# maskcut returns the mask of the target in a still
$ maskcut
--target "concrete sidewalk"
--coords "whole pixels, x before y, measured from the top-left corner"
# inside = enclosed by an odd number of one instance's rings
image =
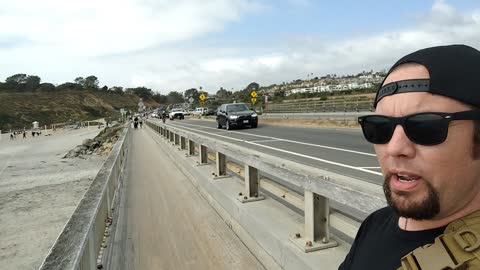
[[[208,203],[202,198],[198,192],[176,166],[174,162],[163,153],[145,128],[133,131],[132,146],[126,170],[126,181],[122,196],[112,259],[111,269],[264,269],[260,263],[237,237]]]

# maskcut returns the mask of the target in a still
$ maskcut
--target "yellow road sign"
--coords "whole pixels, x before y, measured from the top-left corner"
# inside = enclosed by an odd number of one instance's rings
[[[206,98],[205,94],[203,92],[201,95],[200,93],[199,99],[202,101],[204,101]]]
[[[252,98],[256,98],[257,97],[257,93],[254,89],[250,94]]]
[[[251,100],[252,103],[256,103],[256,100],[258,100],[254,97],[252,97]]]

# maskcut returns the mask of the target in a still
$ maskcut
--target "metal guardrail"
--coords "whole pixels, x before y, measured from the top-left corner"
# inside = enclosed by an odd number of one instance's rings
[[[80,202],[39,269],[40,270],[85,270],[102,269],[97,267],[97,261],[99,253],[103,253],[105,245],[101,243],[105,240],[107,235],[109,234],[107,226],[112,217],[113,206],[118,199],[118,191],[123,175],[123,171],[128,154],[130,142],[130,132],[127,127],[118,140],[109,156],[96,176],[91,185]]]
[[[267,103],[265,108],[264,113],[311,113],[334,112],[347,112],[374,111],[373,105],[373,100],[349,101],[340,101],[336,102],[332,101],[322,101],[318,100],[316,101],[301,101],[278,103]]]
[[[380,186],[355,179],[325,170],[312,167],[225,142],[220,142],[211,138],[155,121],[148,120],[147,125],[165,139],[187,151],[187,155],[195,155],[195,149],[198,145],[198,165],[204,165],[208,163],[207,150],[213,151],[215,155],[216,168],[215,173],[215,178],[227,177],[227,157],[244,164],[244,175],[245,191],[240,194],[238,199],[244,203],[263,200],[259,187],[260,185],[259,176],[261,172],[282,180],[300,190],[304,191],[304,203],[303,208],[304,212],[305,230],[303,234],[298,234],[290,240],[306,252],[330,247],[337,245],[330,237],[330,216],[331,200],[358,213],[364,217],[376,210],[386,205],[382,189]],[[283,188],[290,189],[286,184]],[[344,228],[334,228],[340,231]]]

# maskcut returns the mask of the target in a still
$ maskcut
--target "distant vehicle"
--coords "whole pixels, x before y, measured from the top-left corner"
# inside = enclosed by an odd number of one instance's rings
[[[159,118],[158,114],[154,113],[151,113],[150,116],[152,118]]]
[[[181,108],[175,108],[171,110],[169,114],[169,118],[170,120],[174,120],[175,118],[180,119],[184,119],[185,111]]]
[[[217,128],[225,127],[228,131],[234,127],[238,127],[249,126],[255,129],[258,125],[258,117],[255,111],[249,109],[245,103],[230,103],[228,104],[223,104],[218,108],[216,122],[217,120]]]
[[[207,116],[210,115],[217,115],[217,110],[208,110],[206,114]]]
[[[199,107],[197,108],[196,108],[193,114],[196,116],[207,115],[208,111],[209,111],[208,108],[204,107]]]
[[[193,109],[189,109],[183,114],[188,115],[190,115],[195,112],[194,111]]]
[[[159,110],[158,113],[159,117],[162,118],[168,118],[169,116],[167,111],[165,110]]]

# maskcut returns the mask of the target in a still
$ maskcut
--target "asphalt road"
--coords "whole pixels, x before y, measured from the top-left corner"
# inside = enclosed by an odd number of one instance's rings
[[[171,121],[167,120],[167,124],[213,138],[246,147],[312,166],[320,168],[377,184],[381,184],[383,179],[372,145],[365,141],[360,129],[332,128],[312,128],[266,125],[259,124],[258,128],[254,129],[250,128],[238,129],[228,131],[224,129],[217,129],[214,121],[191,119],[189,120],[177,120]]]

